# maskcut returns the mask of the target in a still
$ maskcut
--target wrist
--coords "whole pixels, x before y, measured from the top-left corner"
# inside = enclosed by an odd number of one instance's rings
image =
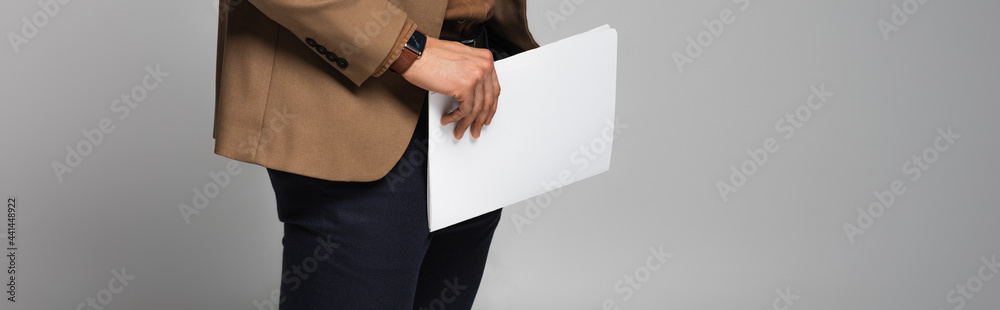
[[[390,66],[389,69],[401,75],[408,71],[415,61],[421,57],[425,48],[428,37],[417,28],[410,36],[406,43],[404,44],[402,52]]]

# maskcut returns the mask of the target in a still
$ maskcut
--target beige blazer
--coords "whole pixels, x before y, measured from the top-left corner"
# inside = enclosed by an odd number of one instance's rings
[[[448,0],[223,0],[219,22],[214,132],[215,153],[229,158],[278,170],[334,181],[373,181],[385,176],[402,155],[414,130],[426,93],[391,71],[372,78],[386,60],[409,19],[430,36],[438,37]],[[537,47],[526,25],[525,0],[496,0],[493,17],[486,22],[490,28],[511,43],[515,53]]]

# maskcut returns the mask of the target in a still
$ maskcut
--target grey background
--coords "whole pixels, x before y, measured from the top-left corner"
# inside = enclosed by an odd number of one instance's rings
[[[537,213],[525,201],[507,208],[496,234],[476,309],[600,309],[608,298],[624,309],[784,309],[778,289],[798,296],[788,309],[960,309],[947,295],[980,271],[982,260],[1000,252],[997,201],[1000,148],[997,100],[1000,1],[927,1],[885,40],[876,22],[888,21],[901,0],[853,1],[752,1],[745,11],[731,1],[529,0],[530,28],[542,45],[608,23],[619,32],[618,116],[622,125],[609,172],[570,186]],[[0,195],[18,197],[18,303],[0,302],[1,309],[71,309],[108,287],[114,269],[135,276],[106,309],[258,309],[280,285],[281,227],[276,217],[273,195],[264,168],[247,164],[206,208],[186,222],[177,205],[192,203],[193,190],[212,182],[208,172],[224,170],[229,160],[211,153],[217,0],[149,1],[68,1],[16,54],[8,40],[0,45]],[[766,138],[776,138],[781,148],[724,202],[715,184],[729,179],[731,165],[740,165]],[[871,192],[885,190],[898,178],[909,189],[852,244],[843,230],[875,199]],[[115,129],[60,183],[50,164],[65,161],[66,145],[76,145],[103,118],[112,118]],[[681,73],[671,58],[726,8],[737,18]],[[806,103],[812,85],[835,93],[788,141],[774,127],[776,121]],[[962,135],[916,182],[902,170],[903,164],[933,145],[939,127]],[[123,119],[109,108],[112,101],[141,84],[149,65],[171,74]],[[1,33],[21,33],[22,19],[42,10],[35,1],[6,1],[0,5]],[[628,297],[615,284],[645,266],[651,246],[673,255]],[[1000,280],[990,278],[962,309],[996,309],[1000,303]],[[529,225],[515,225],[514,215],[531,219]],[[555,14],[565,17],[554,24],[548,20]]]

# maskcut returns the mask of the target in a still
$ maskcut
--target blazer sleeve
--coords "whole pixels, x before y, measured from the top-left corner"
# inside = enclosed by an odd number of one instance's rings
[[[370,77],[376,77],[384,73],[402,51],[402,47],[416,26],[408,17],[406,13],[387,0],[248,0],[268,17],[289,30],[321,57],[359,86]]]

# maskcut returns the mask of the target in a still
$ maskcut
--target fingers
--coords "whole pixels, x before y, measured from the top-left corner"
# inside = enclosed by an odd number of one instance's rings
[[[460,100],[459,104],[459,108],[452,111],[443,116],[440,121],[442,126],[455,122],[461,119],[466,115],[462,114],[469,109],[463,109],[462,106],[469,104]],[[465,99],[468,100],[470,99]]]
[[[492,53],[485,49],[476,49],[452,42],[447,42],[455,44],[440,44],[441,55],[430,59],[437,69],[434,74],[423,72],[411,73],[413,67],[403,75],[408,81],[429,90],[450,94],[460,102],[458,108],[442,116],[440,122],[442,126],[455,122],[454,137],[461,140],[467,129],[474,138],[480,138],[483,126],[489,122],[496,110],[496,104],[499,92],[499,85],[493,65]],[[442,76],[441,72],[450,72]],[[427,87],[420,86],[425,82]]]
[[[482,129],[487,119],[494,107],[496,102],[495,87],[496,85],[493,78],[494,74],[493,72],[489,72],[484,78],[483,85],[483,107],[479,113],[474,115],[475,119],[471,128],[471,133],[474,138],[478,139],[481,135]]]
[[[499,97],[501,89],[498,78],[494,67],[493,73],[493,77],[494,89],[495,94],[494,103],[491,108],[488,116],[485,123],[486,125],[490,125],[495,114],[499,103]]]
[[[483,110],[483,106],[485,95],[485,90],[481,79],[473,89],[474,91],[473,101],[468,106],[472,108],[466,112],[463,118],[459,121],[454,130],[454,135],[457,140],[460,140],[464,135],[465,131],[469,129],[471,125],[475,122],[477,117]],[[478,133],[475,133],[473,137],[477,137]]]
[[[442,126],[459,121],[468,116],[473,110],[475,102],[475,91],[479,83],[475,78],[467,78],[458,85],[458,91],[452,96],[459,101],[459,107],[443,116],[441,120],[441,124]]]

